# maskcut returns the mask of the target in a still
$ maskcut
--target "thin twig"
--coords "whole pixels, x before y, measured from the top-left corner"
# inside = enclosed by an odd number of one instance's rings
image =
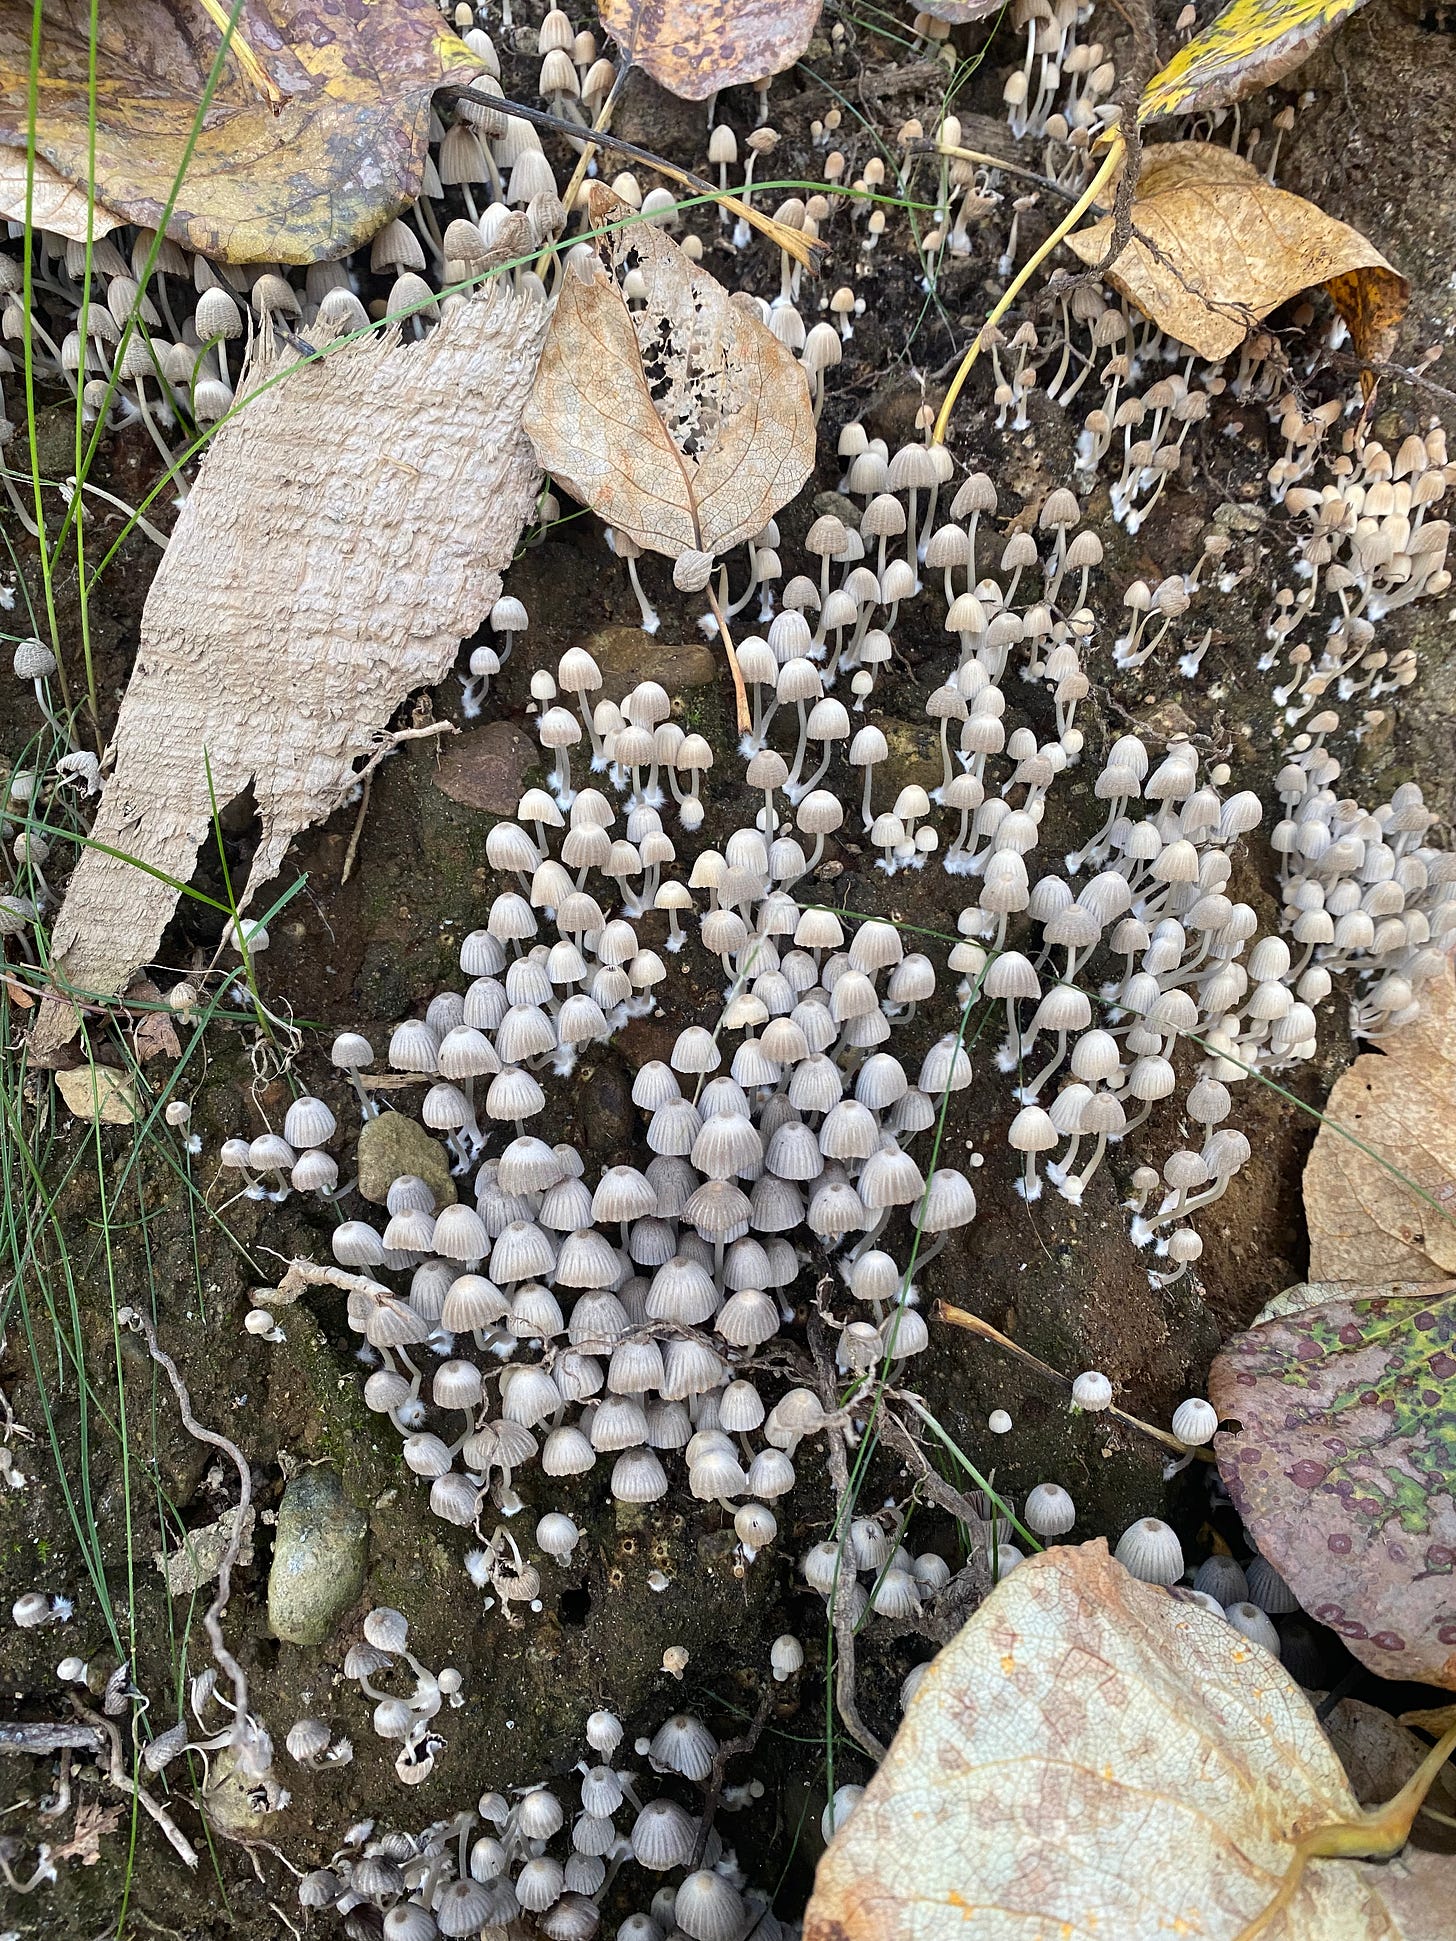
[[[175,1394],[184,1427],[197,1440],[226,1454],[238,1470],[240,1493],[233,1525],[219,1564],[216,1594],[202,1618],[216,1663],[232,1681],[235,1699],[234,1741],[240,1743],[248,1729],[248,1686],[245,1672],[226,1645],[221,1620],[230,1598],[232,1569],[237,1561],[249,1522],[252,1488],[249,1465],[237,1446],[225,1436],[202,1425],[194,1415],[188,1390],[173,1360],[160,1345],[150,1319],[139,1309],[124,1307],[117,1311],[118,1324],[135,1328],[144,1335],[150,1355],[165,1372]]]
[[[125,1768],[120,1733],[113,1722],[85,1708],[81,1708],[81,1716],[110,1742],[110,1761],[106,1776],[110,1783],[136,1800],[153,1819],[178,1855],[189,1868],[195,1869],[200,1862],[197,1852],[169,1814]]]
[[[781,223],[702,177],[680,168],[645,149],[602,130],[592,130],[591,138],[597,146],[615,150],[701,196],[718,204],[756,228],[812,275],[818,275],[828,254],[828,244]],[[441,89],[436,97],[448,102],[464,100],[495,111],[524,119],[537,127],[580,141],[587,132],[579,123],[566,120],[518,102],[467,87]]]
[[[774,1699],[774,1686],[771,1679],[765,1684],[753,1720],[743,1734],[720,1745],[714,1757],[707,1781],[704,1807],[692,1864],[693,1869],[701,1868],[714,1818],[720,1802],[728,1765],[733,1758],[752,1753],[768,1722]]]
[[[943,1301],[937,1301],[934,1312],[937,1318],[991,1341],[1045,1377],[1071,1391],[1073,1379],[1063,1374],[978,1317]],[[1202,1447],[1192,1448],[1170,1433],[1114,1406],[1109,1406],[1103,1413],[1126,1427],[1157,1441],[1181,1457],[1194,1456],[1206,1461],[1214,1460],[1211,1450]]]
[[[837,1654],[833,1700],[851,1736],[877,1763],[884,1760],[887,1748],[864,1722],[858,1709],[855,1685],[855,1630],[846,1599],[840,1596],[838,1582],[829,1600]],[[822,1317],[814,1306],[810,1308],[807,1325],[820,1400],[827,1414],[837,1413],[837,1399]],[[850,1481],[842,1431],[833,1428],[825,1434],[827,1461],[838,1504],[849,1503]]]

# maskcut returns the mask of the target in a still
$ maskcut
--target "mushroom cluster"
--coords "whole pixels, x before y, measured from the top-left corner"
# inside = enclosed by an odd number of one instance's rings
[[[749,1886],[735,1857],[703,1812],[710,1793],[719,1812],[747,1804],[763,1791],[758,1781],[718,1791],[712,1788],[717,1741],[700,1720],[684,1713],[666,1719],[651,1737],[636,1741],[636,1752],[669,1788],[661,1791],[648,1775],[615,1763],[625,1730],[613,1713],[599,1709],[585,1723],[586,1750],[569,1779],[530,1782],[483,1794],[474,1806],[416,1832],[375,1833],[372,1821],[362,1824],[351,1843],[298,1882],[298,1901],[306,1913],[333,1909],[355,1933],[384,1936],[386,1941],[423,1941],[505,1930],[533,1941],[591,1941],[599,1930],[605,1896],[627,1869],[644,1901],[653,1878],[660,1881],[647,1906],[622,1918],[616,1932],[626,1941],[663,1941],[677,1933],[692,1941],[734,1941],[749,1930],[769,1941],[787,1941],[766,1894]]]

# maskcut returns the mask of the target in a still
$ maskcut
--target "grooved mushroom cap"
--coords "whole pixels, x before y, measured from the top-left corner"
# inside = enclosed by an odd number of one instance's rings
[[[1167,1585],[1176,1583],[1182,1574],[1184,1566],[1183,1552],[1177,1534],[1160,1519],[1149,1517],[1140,1519],[1128,1528],[1118,1542],[1114,1555],[1133,1576],[1145,1582]]]
[[[646,1803],[634,1822],[630,1838],[633,1855],[640,1864],[652,1871],[665,1871],[690,1864],[696,1843],[697,1823],[674,1801],[660,1798]]]

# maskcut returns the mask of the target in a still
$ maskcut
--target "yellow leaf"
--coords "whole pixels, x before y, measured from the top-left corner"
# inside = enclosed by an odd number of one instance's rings
[[[1182,141],[1144,149],[1131,219],[1152,247],[1133,236],[1108,272],[1108,280],[1163,330],[1212,362],[1237,349],[1252,328],[1280,304],[1311,286],[1327,286],[1362,357],[1383,356],[1408,301],[1409,285],[1364,236],[1299,197],[1275,188],[1241,157],[1222,146]],[[1110,215],[1067,239],[1069,247],[1089,266],[1102,262],[1114,224]]]
[[[1257,90],[1269,87],[1302,64],[1334,27],[1363,4],[1364,0],[1234,0],[1207,28],[1192,38],[1146,86],[1139,108],[1139,121],[1174,113],[1189,113],[1228,105]]]
[[[1356,1797],[1306,1698],[1276,1660],[1213,1613],[1130,1577],[1100,1542],[1053,1548],[1017,1566],[927,1670],[885,1761],[819,1865],[804,1941],[963,1941],[1231,1941],[1272,1902],[1301,1838],[1317,1827],[1360,1820]],[[1427,1892],[1423,1919],[1392,1919],[1386,1897],[1422,1870],[1401,1857],[1378,1871],[1341,1859],[1312,1859],[1262,1937],[1272,1941],[1440,1941],[1450,1904]],[[1438,1860],[1449,1894],[1451,1862]]]
[[[1335,1083],[1303,1177],[1303,1196],[1310,1238],[1310,1279],[1368,1285],[1404,1280],[1431,1281],[1456,1272],[1456,982],[1449,971],[1422,987],[1420,1017],[1390,1034],[1379,1051],[1363,1053]],[[1412,1192],[1408,1179],[1428,1197]]]
[[[684,100],[702,100],[726,87],[750,83],[779,73],[793,65],[806,50],[821,12],[822,0],[598,0],[601,23],[625,53],[663,87]]]
[[[117,218],[155,229],[181,176],[168,234],[177,243],[227,261],[307,263],[346,254],[419,193],[426,152],[430,95],[444,83],[469,81],[481,68],[428,0],[247,0],[189,161],[184,154],[222,38],[215,12],[180,0],[100,0],[96,52],[95,197]],[[35,148],[48,172],[84,191],[90,179],[88,113],[89,5],[45,10],[35,111]],[[32,0],[0,0],[0,145],[25,153],[28,121]]]

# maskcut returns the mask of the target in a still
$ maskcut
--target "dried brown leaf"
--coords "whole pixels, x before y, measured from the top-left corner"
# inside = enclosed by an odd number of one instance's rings
[[[633,61],[661,85],[684,100],[702,100],[726,87],[749,83],[786,71],[806,51],[822,9],[822,0],[598,0],[601,23]]]
[[[1137,232],[1110,267],[1107,279],[1163,330],[1209,360],[1220,360],[1238,347],[1253,327],[1279,305],[1309,287],[1327,286],[1361,356],[1384,357],[1408,302],[1409,284],[1360,233],[1301,198],[1271,186],[1255,168],[1225,146],[1179,142],[1145,147],[1131,214]],[[1103,261],[1114,222],[1110,215],[1067,238],[1068,246],[1089,266]]]
[[[1212,1364],[1207,1393],[1227,1427],[1214,1439],[1217,1462],[1231,1498],[1263,1555],[1282,1573],[1309,1615],[1339,1632],[1355,1656],[1382,1676],[1456,1686],[1456,1283],[1445,1281],[1411,1297],[1375,1287],[1262,1323],[1229,1341]]]
[[[207,763],[219,808],[252,785],[262,829],[243,900],[277,872],[293,835],[336,809],[351,788],[354,765],[410,689],[439,682],[494,600],[533,500],[538,468],[519,423],[547,321],[538,286],[516,292],[503,280],[486,285],[490,295],[456,306],[423,343],[381,345],[366,339],[285,368],[284,354],[265,351],[240,381],[249,401],[216,435],[148,594],[135,670],[118,719],[115,766],[99,804],[94,838],[184,883],[213,822]],[[177,892],[128,862],[87,847],[74,873],[54,927],[53,962],[58,988],[115,992],[155,952]],[[64,1033],[52,1002],[42,1020],[42,1045]]]
[[[597,257],[572,265],[564,276],[524,423],[541,464],[575,496],[643,547],[676,558],[689,551],[718,556],[755,534],[801,487],[814,466],[815,432],[806,377],[797,361],[746,305],[737,301],[653,225],[637,224],[596,232]],[[631,262],[646,282],[645,302],[629,311],[615,278]],[[630,212],[609,191],[592,190],[593,222],[615,221]]]
[[[967,24],[1003,11],[1004,0],[924,0],[918,10],[952,26]]]
[[[1211,1613],[1130,1577],[1099,1542],[1054,1548],[1017,1566],[934,1661],[918,1688],[887,1757],[820,1864],[805,1924],[805,1941],[932,1941],[959,1934],[981,1940],[1160,1941],[1177,1934],[1230,1941],[1267,1906],[1290,1864],[1295,1841],[1314,1828],[1358,1815],[1356,1798],[1307,1700],[1274,1658]],[[1398,1923],[1386,1906],[1387,1884],[1414,1872],[1403,1858],[1378,1871],[1335,1859],[1310,1862],[1285,1909],[1264,1930],[1265,1941],[1434,1941],[1444,1932],[1433,1920]]]
[[[46,0],[34,118],[36,152],[56,177],[83,190],[89,182],[113,217],[156,228],[180,182],[167,234],[182,245],[234,262],[307,262],[344,255],[418,194],[426,155],[431,92],[444,84],[468,82],[481,68],[428,0],[244,0],[223,70],[189,156],[187,150],[232,0],[100,0],[96,32],[95,167],[92,174],[88,100],[92,0]],[[25,152],[30,118],[31,0],[0,0],[0,144]]]
[[[1456,981],[1448,973],[1422,986],[1420,1017],[1385,1038],[1382,1051],[1362,1054],[1334,1084],[1303,1178],[1304,1205],[1310,1236],[1310,1279],[1372,1285],[1406,1279],[1430,1282],[1456,1270]]]

